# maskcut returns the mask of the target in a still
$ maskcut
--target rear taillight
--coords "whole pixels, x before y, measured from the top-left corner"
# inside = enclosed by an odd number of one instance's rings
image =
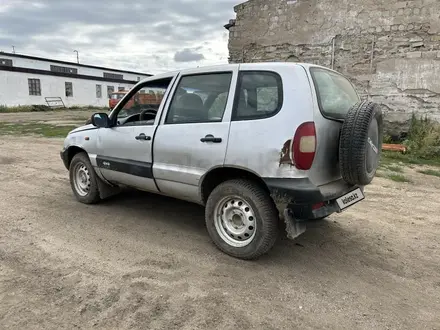
[[[311,167],[315,156],[316,146],[316,133],[315,126],[314,122],[306,122],[301,124],[296,131],[293,142],[292,155],[292,159],[295,165],[298,169],[305,170],[309,170]]]

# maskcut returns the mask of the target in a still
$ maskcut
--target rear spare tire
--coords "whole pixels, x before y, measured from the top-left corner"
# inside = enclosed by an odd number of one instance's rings
[[[339,160],[341,176],[348,183],[354,185],[368,185],[373,179],[376,173],[379,163],[382,151],[383,135],[383,114],[378,104],[368,101],[364,101],[356,104],[350,109],[345,118],[341,131],[339,146]]]

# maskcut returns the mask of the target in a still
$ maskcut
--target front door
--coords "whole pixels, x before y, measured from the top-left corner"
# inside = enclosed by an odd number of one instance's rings
[[[199,185],[200,180],[210,169],[223,166],[227,147],[231,112],[233,102],[235,82],[237,78],[238,65],[234,66],[220,67],[208,71],[195,69],[180,76],[178,83],[166,107],[168,111],[162,116],[161,123],[157,130],[153,150],[154,156],[153,173],[160,191],[168,195],[196,202],[200,202]]]
[[[103,176],[111,182],[122,184],[148,191],[157,191],[152,172],[152,146],[154,135],[158,125],[161,112],[163,108],[163,101],[169,92],[169,87],[174,79],[174,75],[138,84],[125,96],[110,115],[111,127],[99,129],[97,147],[98,152],[97,159],[97,165]]]

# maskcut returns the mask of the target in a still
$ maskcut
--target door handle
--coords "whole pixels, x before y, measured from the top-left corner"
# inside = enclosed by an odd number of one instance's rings
[[[137,140],[143,140],[147,141],[151,140],[151,137],[149,136],[147,136],[143,133],[140,134],[134,138]]]
[[[220,143],[222,142],[222,138],[214,137],[213,135],[209,134],[207,135],[203,138],[200,139],[201,142],[207,142]]]

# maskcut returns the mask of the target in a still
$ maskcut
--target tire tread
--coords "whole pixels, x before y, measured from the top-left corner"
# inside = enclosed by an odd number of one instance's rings
[[[343,178],[347,183],[354,185],[366,185],[370,183],[372,179],[367,175],[366,162],[366,155],[365,150],[368,138],[368,131],[371,122],[376,116],[380,129],[382,125],[382,114],[376,103],[367,101],[363,101],[354,105],[349,111],[346,116],[341,130],[339,152],[339,157],[340,171]],[[381,153],[382,143],[382,135],[379,138],[379,158]]]

